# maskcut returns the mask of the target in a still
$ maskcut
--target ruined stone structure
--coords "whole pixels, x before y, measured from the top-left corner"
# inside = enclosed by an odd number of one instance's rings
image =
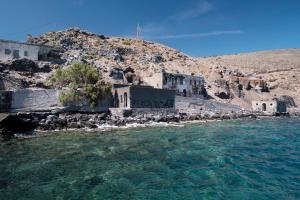
[[[189,97],[194,96],[199,96],[206,97],[207,95],[204,85],[204,78],[201,76],[190,75],[180,74],[175,74],[163,72],[159,72],[161,73],[156,73],[149,77],[144,77],[143,79],[144,83],[145,83],[156,88],[167,89],[175,90],[178,96],[185,96]]]
[[[54,48],[47,46],[24,43],[15,41],[1,40],[0,38],[0,60],[2,61],[6,61],[16,59],[20,59],[24,58],[35,61],[40,59],[41,58],[47,57],[47,56]]]
[[[264,92],[268,91],[267,83],[262,79],[257,77],[243,77],[235,76],[231,78],[233,79],[232,80],[238,83],[244,87],[242,88],[249,89],[253,89],[251,88],[258,90],[262,92]]]
[[[261,113],[272,115],[278,113],[283,113],[287,112],[287,108],[285,103],[281,101],[277,101],[273,100],[274,101],[253,101],[252,103],[252,107],[253,111],[258,112],[263,112]]]
[[[126,85],[115,85],[113,91],[114,103],[114,107],[117,108],[174,108],[175,102],[175,90],[163,89],[154,88],[149,86]]]

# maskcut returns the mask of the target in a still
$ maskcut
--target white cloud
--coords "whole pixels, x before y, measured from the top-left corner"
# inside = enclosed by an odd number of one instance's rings
[[[199,3],[194,6],[188,9],[182,11],[177,14],[170,17],[169,18],[169,19],[174,20],[186,20],[195,18],[208,13],[214,9],[214,8],[213,4],[212,4],[207,1],[200,1]]]
[[[143,38],[150,39],[162,40],[171,39],[175,39],[192,38],[197,38],[204,37],[217,36],[226,35],[237,34],[241,34],[245,33],[241,30],[229,30],[225,31],[215,31],[204,33],[196,33],[182,34],[170,35],[152,36],[146,36]]]

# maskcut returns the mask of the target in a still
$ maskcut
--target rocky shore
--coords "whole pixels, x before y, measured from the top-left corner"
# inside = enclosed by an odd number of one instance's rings
[[[257,119],[275,117],[277,116],[269,116],[258,113],[253,113],[248,111],[230,112],[224,113],[220,112],[206,111],[198,114],[182,113],[170,113],[134,114],[123,117],[111,115],[111,113],[96,113],[92,114],[82,113],[52,113],[48,112],[22,113],[9,114],[7,118],[0,121],[0,138],[9,139],[19,136],[33,136],[36,132],[45,133],[62,130],[66,131],[81,130],[89,130],[102,131],[121,128],[132,127],[138,127],[149,126],[155,124],[162,124],[169,125],[191,123],[196,123],[208,121],[213,121],[241,119]],[[286,113],[285,115],[280,115],[280,117],[300,117],[300,113],[294,113],[290,114]]]
[[[10,114],[8,118],[1,121],[0,124],[0,135],[13,137],[16,134],[26,134],[30,135],[36,131],[44,131],[64,130],[85,129],[93,129],[97,130],[100,127],[106,126],[123,127],[129,124],[144,124],[154,122],[158,123],[162,122],[167,123],[176,123],[200,120],[225,120],[243,118],[257,118],[254,114],[247,112],[234,112],[230,113],[208,112],[204,112],[199,114],[174,113],[154,114],[148,114],[132,115],[124,117],[118,117],[110,115],[110,113],[91,114],[81,113],[22,113]]]

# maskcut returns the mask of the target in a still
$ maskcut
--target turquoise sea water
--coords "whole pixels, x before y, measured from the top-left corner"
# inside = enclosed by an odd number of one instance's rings
[[[83,134],[61,134],[21,141],[0,144],[0,199],[34,199],[38,200],[51,199],[159,199],[185,199],[245,199],[249,200],[272,199],[300,199],[300,120],[290,119],[279,119],[281,120],[237,121],[216,122],[203,125],[191,125],[181,128],[176,127],[121,131],[103,135],[95,133]]]

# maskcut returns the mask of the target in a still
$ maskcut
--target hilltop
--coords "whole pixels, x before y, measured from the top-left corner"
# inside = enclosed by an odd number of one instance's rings
[[[40,44],[58,47],[62,49],[61,54],[61,58],[67,60],[62,64],[65,66],[77,62],[86,62],[94,65],[99,69],[100,69],[104,76],[109,79],[110,71],[115,68],[125,69],[128,67],[134,68],[133,69],[142,76],[150,74],[154,72],[158,72],[164,69],[171,72],[188,73],[198,73],[200,68],[204,69],[206,66],[198,63],[197,59],[192,58],[177,50],[157,43],[135,39],[114,37],[109,37],[92,33],[75,28],[71,28],[64,31],[50,32],[37,37],[31,38],[28,42],[36,44]]]

